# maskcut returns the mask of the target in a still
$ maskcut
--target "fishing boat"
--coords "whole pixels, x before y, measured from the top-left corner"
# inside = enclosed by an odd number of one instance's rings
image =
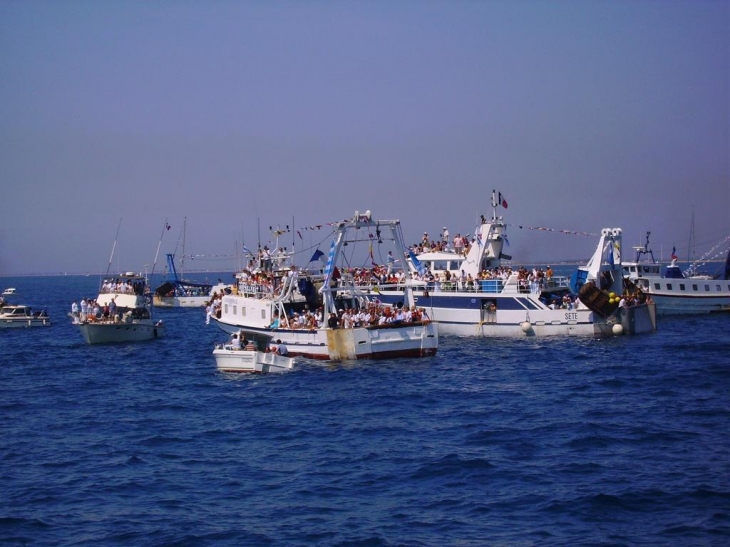
[[[187,220],[185,216],[182,232],[182,247],[181,270],[179,276],[175,262],[175,253],[166,254],[168,274],[172,277],[164,281],[154,290],[153,298],[153,306],[166,308],[175,307],[205,307],[214,295],[230,289],[231,285],[220,281],[216,285],[206,282],[196,282],[184,279],[185,271],[186,243],[186,231]],[[162,235],[170,228],[166,220]],[[160,245],[163,240],[160,236]],[[156,256],[155,265],[157,260]]]
[[[151,302],[146,276],[130,271],[106,278],[102,281],[100,291],[95,301],[88,303],[86,309],[82,308],[77,317],[72,311],[72,323],[77,326],[87,344],[97,344],[142,341],[155,339],[164,336],[166,328],[162,321],[153,319]]]
[[[216,345],[213,352],[217,368],[220,372],[251,373],[261,373],[284,372],[292,370],[295,363],[295,359],[282,353],[285,346],[279,342],[272,347],[272,334],[255,331],[240,330],[232,335],[230,340],[226,343]]]
[[[715,276],[699,274],[697,263],[691,264],[687,271],[683,271],[677,263],[678,258],[673,250],[670,263],[665,266],[656,260],[649,244],[650,233],[648,231],[644,246],[634,246],[635,256],[634,262],[623,262],[623,275],[651,296],[657,307],[657,314],[664,315],[709,313],[730,311],[730,250],[727,251],[724,266],[724,273]],[[709,251],[708,255],[715,253],[725,253],[730,237],[728,236]],[[699,261],[708,260],[703,257]]]
[[[155,289],[153,296],[153,306],[166,308],[173,307],[205,307],[214,295],[226,291],[230,291],[231,285],[220,282],[215,285],[208,283],[202,283],[184,280],[179,277],[175,265],[175,254],[167,254],[168,270],[173,278],[165,281]]]
[[[406,259],[407,269],[416,272],[415,280],[383,283],[376,287],[382,300],[387,303],[399,302],[407,288],[414,292],[417,305],[426,309],[431,318],[438,323],[440,335],[491,337],[560,336],[602,336],[652,331],[656,323],[649,318],[650,312],[645,310],[625,312],[624,315],[647,315],[647,322],[639,321],[639,326],[613,329],[614,324],[621,321],[615,316],[601,316],[582,302],[570,289],[570,280],[566,277],[552,275],[550,268],[533,272],[524,268],[514,268],[502,262],[511,261],[512,257],[504,253],[507,226],[502,216],[497,215],[497,193],[493,192],[491,202],[492,218],[483,217],[475,229],[472,244],[462,251],[446,250],[418,253],[410,250]],[[611,289],[621,294],[623,289],[620,285],[620,267],[598,260],[591,264],[591,274],[594,278],[613,272],[619,283]],[[606,237],[611,237],[614,244],[620,244],[620,229],[617,234],[602,235],[597,248],[601,249],[607,244]]]
[[[31,307],[23,305],[17,305],[3,304],[0,308],[0,328],[22,328],[44,326],[51,326],[51,321],[45,310],[34,312]]]
[[[248,332],[271,333],[286,345],[290,355],[332,361],[433,356],[438,349],[438,330],[434,323],[419,315],[410,290],[404,292],[402,299],[395,306],[384,306],[378,295],[354,277],[346,265],[348,257],[352,257],[357,246],[389,245],[401,255],[406,254],[400,220],[373,220],[371,212],[356,213],[352,218],[328,224],[333,227],[333,235],[325,267],[319,271],[301,270],[291,263],[292,256],[280,253],[265,256],[256,266],[239,273],[232,293],[223,295],[219,311],[212,319],[225,332],[233,333],[243,328]],[[325,256],[319,249],[315,255]],[[347,258],[343,250],[349,250]]]

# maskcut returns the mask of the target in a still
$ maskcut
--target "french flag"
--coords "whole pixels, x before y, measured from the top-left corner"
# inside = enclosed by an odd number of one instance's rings
[[[498,194],[498,201],[499,205],[501,205],[506,209],[508,208],[508,204],[506,200],[503,197],[500,191]]]

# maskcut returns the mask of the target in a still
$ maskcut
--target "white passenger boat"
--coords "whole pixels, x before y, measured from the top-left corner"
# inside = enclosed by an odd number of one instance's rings
[[[409,288],[414,291],[417,305],[426,309],[431,318],[437,322],[442,335],[493,337],[554,336],[603,336],[618,333],[639,333],[655,330],[655,321],[651,317],[651,311],[643,306],[624,311],[622,316],[641,316],[643,320],[626,323],[626,328],[612,328],[615,323],[624,321],[615,315],[603,317],[571,295],[568,278],[551,276],[547,272],[530,280],[528,271],[503,265],[502,261],[513,258],[503,253],[503,247],[506,237],[506,225],[502,217],[497,215],[497,197],[492,193],[492,219],[483,218],[474,231],[474,242],[465,254],[449,251],[430,252],[416,255],[411,251],[408,257],[409,268],[418,271],[418,280],[378,285],[380,297],[386,303],[393,303],[402,298],[405,290]],[[594,280],[607,274],[613,274],[614,283],[610,290],[622,295],[620,264],[609,264],[607,259],[601,260],[609,243],[620,246],[621,235],[619,230],[603,234],[599,242],[597,252],[589,267]]]
[[[45,310],[34,312],[31,307],[23,305],[17,305],[3,304],[0,308],[0,328],[22,328],[42,326],[51,326],[51,321]]]
[[[217,369],[222,372],[262,373],[279,372],[285,372],[293,369],[295,362],[294,358],[281,353],[283,344],[279,343],[271,346],[272,337],[269,333],[241,330],[237,333],[233,334],[231,340],[224,344],[217,344],[213,352],[216,362]]]
[[[100,291],[96,299],[85,312],[79,312],[78,316],[72,315],[73,324],[77,326],[87,344],[115,343],[151,340],[161,337],[165,334],[165,326],[162,321],[155,321],[152,316],[152,309],[147,281],[145,275],[132,272],[128,272],[103,279]]]
[[[730,251],[726,256],[723,274],[718,276],[702,275],[693,272],[691,266],[688,272],[683,272],[677,263],[677,257],[673,256],[670,264],[664,266],[655,260],[653,253],[649,246],[649,234],[647,234],[645,245],[635,247],[635,261],[623,263],[623,275],[635,283],[646,293],[650,295],[657,307],[657,314],[664,315],[724,312],[730,311]],[[720,243],[724,246],[730,241],[729,237]],[[725,254],[723,247],[720,251]]]
[[[399,317],[394,309],[385,310],[377,294],[359,284],[349,272],[342,249],[349,249],[348,258],[357,246],[363,247],[367,258],[367,245],[388,245],[404,257],[405,251],[400,220],[373,220],[369,211],[364,214],[356,213],[353,218],[332,224],[334,232],[326,265],[319,275],[300,271],[293,265],[286,265],[287,256],[274,263],[268,258],[262,269],[240,272],[232,294],[223,296],[220,311],[213,319],[223,331],[233,333],[244,327],[247,331],[270,332],[287,346],[290,355],[329,360],[377,359],[400,357],[419,357],[435,355],[438,347],[438,332],[435,323],[423,319],[411,321],[385,319]],[[407,306],[409,313],[415,305],[411,290],[406,290],[400,300],[400,315]],[[294,313],[307,317],[308,323],[301,323]],[[348,322],[347,318],[355,315],[360,319]]]

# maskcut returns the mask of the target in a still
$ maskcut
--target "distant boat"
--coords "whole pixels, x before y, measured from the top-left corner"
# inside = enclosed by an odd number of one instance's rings
[[[217,284],[193,282],[180,279],[175,267],[174,254],[167,254],[168,269],[173,278],[165,281],[155,289],[153,297],[153,306],[158,307],[204,307],[211,299],[213,295],[217,293],[221,294],[225,291],[230,292],[232,285],[221,282]]]
[[[4,290],[2,294],[4,296],[8,296],[15,295],[16,293],[16,288],[12,288],[12,287]]]
[[[183,222],[183,235],[181,269],[179,276],[175,264],[175,254],[166,253],[168,272],[173,278],[165,281],[155,289],[153,296],[153,306],[166,308],[175,307],[205,307],[215,294],[219,294],[227,290],[230,294],[231,284],[225,284],[221,281],[215,285],[205,282],[195,282],[184,279],[185,272],[184,267],[186,239],[186,226],[187,222],[186,217]]]
[[[5,304],[0,307],[0,328],[19,328],[43,326],[50,326],[51,322],[49,317],[45,310],[38,312],[33,312],[31,307],[23,305],[11,305]]]
[[[656,305],[658,315],[692,314],[730,311],[730,248],[727,252],[723,275],[716,277],[694,273],[697,267],[691,266],[686,274],[677,264],[677,258],[673,251],[670,264],[664,266],[655,260],[653,253],[649,246],[649,233],[647,233],[645,245],[634,247],[635,257],[634,262],[623,262],[623,276],[633,282],[652,298]],[[730,240],[730,235],[717,245],[727,244]]]

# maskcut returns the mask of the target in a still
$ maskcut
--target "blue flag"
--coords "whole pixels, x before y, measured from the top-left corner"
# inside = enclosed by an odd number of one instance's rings
[[[322,259],[324,257],[324,253],[321,250],[317,249],[314,253],[310,260],[310,262],[311,262]]]
[[[411,249],[409,249],[409,256],[411,259],[413,265],[416,269],[418,271],[419,275],[424,275],[426,271],[426,269],[422,263],[420,262]]]

